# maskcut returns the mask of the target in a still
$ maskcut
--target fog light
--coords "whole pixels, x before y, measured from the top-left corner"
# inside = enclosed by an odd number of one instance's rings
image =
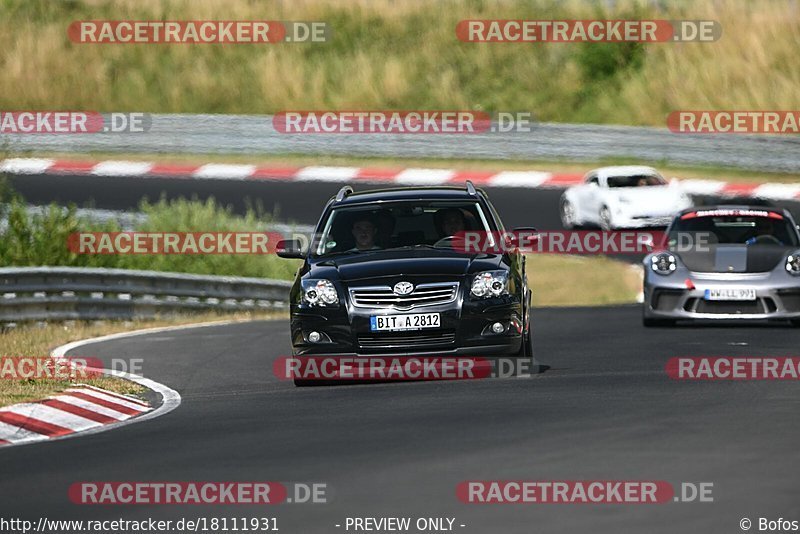
[[[321,339],[321,335],[319,332],[313,331],[308,334],[308,338],[309,342],[314,343],[318,343]]]
[[[498,334],[503,333],[505,329],[505,327],[502,323],[498,322],[497,322],[493,324],[491,328],[493,333]]]

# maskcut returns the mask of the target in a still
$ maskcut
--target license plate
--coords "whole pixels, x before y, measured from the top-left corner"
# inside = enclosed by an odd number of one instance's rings
[[[436,328],[440,327],[440,313],[425,313],[423,314],[413,314],[397,315],[375,316],[370,316],[370,331],[395,331],[418,330],[428,328]]]
[[[723,289],[705,289],[704,300],[715,301],[719,300],[726,301],[749,301],[756,300],[756,289],[751,289],[721,288]]]

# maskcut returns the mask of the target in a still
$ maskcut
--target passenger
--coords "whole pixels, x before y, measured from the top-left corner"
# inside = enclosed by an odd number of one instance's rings
[[[440,231],[443,237],[455,236],[465,231],[467,227],[466,221],[463,213],[460,209],[454,208],[449,208],[437,211],[437,217],[440,227]]]

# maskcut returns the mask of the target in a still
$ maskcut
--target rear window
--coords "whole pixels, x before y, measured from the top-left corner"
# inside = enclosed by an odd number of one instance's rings
[[[701,212],[691,212],[678,219],[671,229],[669,237],[671,242],[678,239],[679,234],[687,234],[691,235],[708,234],[710,244],[746,244],[750,245],[763,244],[794,246],[799,245],[796,232],[790,221],[776,212],[755,211],[724,214],[724,212],[705,214]]]

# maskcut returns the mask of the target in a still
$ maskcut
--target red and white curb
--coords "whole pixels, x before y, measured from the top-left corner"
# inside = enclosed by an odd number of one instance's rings
[[[155,163],[132,161],[82,161],[35,158],[12,158],[0,161],[0,172],[18,175],[49,174],[54,175],[84,175],[104,177],[124,177],[232,180],[249,180],[348,183],[388,183],[398,185],[430,186],[463,184],[467,180],[484,187],[506,188],[564,188],[581,183],[583,175],[574,173],[556,173],[540,171],[480,171],[414,168],[397,169],[336,166],[265,166],[213,163],[200,165]],[[680,181],[681,186],[688,194],[756,197],[779,200],[792,200],[800,198],[800,184],[782,183],[729,183],[721,181],[688,179]]]
[[[104,374],[133,381],[157,393],[161,398],[161,404],[152,407],[138,399],[87,386],[76,385],[63,393],[38,402],[18,404],[2,408],[0,412],[13,415],[5,415],[0,418],[0,449],[12,446],[84,436],[152,419],[164,415],[178,408],[182,400],[179,393],[165,385],[150,379],[114,370],[102,370]],[[62,358],[69,352],[86,345],[142,335],[229,324],[237,321],[223,320],[196,324],[151,328],[103,336],[69,343],[53,350],[50,356],[57,359]]]
[[[16,158],[0,161],[0,172],[21,175],[29,174],[84,175],[111,177],[159,177],[191,179],[292,181],[301,182],[338,182],[391,183],[399,185],[442,185],[463,183],[467,179],[477,184],[495,187],[562,187],[580,183],[580,174],[561,174],[537,171],[468,171],[416,168],[394,169],[333,166],[309,166],[301,167],[211,163],[202,165],[170,164],[126,161],[105,161],[99,162],[22,158]]]
[[[77,386],[67,389],[61,394],[36,402],[22,403],[0,408],[0,445],[18,444],[62,437],[102,426],[121,422],[151,411],[152,407],[139,399],[114,393],[91,386]]]

